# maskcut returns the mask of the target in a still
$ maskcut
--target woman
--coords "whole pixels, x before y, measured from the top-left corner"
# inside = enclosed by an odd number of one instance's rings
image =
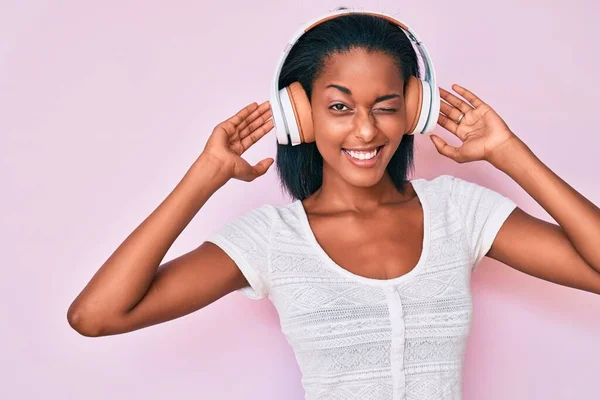
[[[72,327],[85,336],[111,335],[135,330],[191,313],[236,290],[253,299],[270,298],[279,314],[282,330],[294,350],[301,369],[307,399],[461,399],[461,366],[473,311],[469,285],[471,272],[486,255],[528,274],[569,287],[600,294],[600,253],[594,247],[600,240],[600,210],[549,170],[488,105],[464,87],[452,86],[462,98],[440,88],[443,101],[437,122],[463,142],[459,148],[451,147],[435,134],[430,136],[439,153],[460,163],[484,159],[517,181],[560,225],[550,224],[522,212],[513,201],[485,187],[444,174],[432,180],[406,178],[413,161],[413,136],[408,134],[405,105],[406,81],[419,73],[416,54],[406,35],[390,22],[372,15],[350,14],[331,19],[304,34],[292,48],[280,74],[279,88],[298,80],[311,102],[315,141],[293,146],[278,144],[277,167],[283,186],[295,201],[282,207],[266,204],[232,220],[195,250],[158,266],[175,239],[215,191],[232,178],[251,181],[264,174],[275,160],[267,158],[252,167],[240,156],[274,127],[269,102],[250,104],[214,129],[204,150],[172,193],[113,253],[70,306],[67,317]]]

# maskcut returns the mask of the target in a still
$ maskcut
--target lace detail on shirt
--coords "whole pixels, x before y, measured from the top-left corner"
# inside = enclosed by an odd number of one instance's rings
[[[357,399],[364,400],[461,400],[461,369],[472,318],[472,302],[470,290],[471,271],[489,249],[498,230],[516,205],[509,199],[491,190],[449,175],[444,175],[428,181],[423,179],[412,181],[425,210],[429,213],[428,255],[418,272],[403,279],[386,281],[362,280],[337,269],[316,249],[304,224],[298,203],[275,207],[265,205],[227,224],[213,239],[231,256],[251,284],[241,292],[251,298],[261,298],[267,295],[278,312],[282,331],[292,348],[301,370],[307,400]]]

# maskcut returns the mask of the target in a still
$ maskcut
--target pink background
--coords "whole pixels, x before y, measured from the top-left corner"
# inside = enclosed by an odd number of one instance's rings
[[[454,81],[468,87],[495,108],[514,130],[550,168],[593,202],[600,205],[598,110],[600,87],[597,79],[599,44],[598,5],[590,0],[565,2],[456,0],[448,2],[326,1],[81,1],[1,0],[0,5],[0,144],[3,222],[1,226],[4,272],[0,285],[2,362],[0,399],[127,399],[134,398],[157,399],[303,399],[300,375],[292,350],[280,331],[277,314],[268,300],[254,302],[234,293],[191,315],[124,335],[96,338],[80,337],[66,322],[68,305],[122,240],[169,194],[199,154],[214,126],[252,101],[266,101],[275,63],[286,41],[305,21],[338,6],[380,10],[394,15],[416,30],[433,56],[441,87],[449,88]],[[600,297],[533,278],[486,258],[472,279],[476,315],[466,354],[464,399],[597,399],[600,364]],[[273,166],[267,175],[250,184],[233,180],[214,195],[173,245],[164,261],[192,250],[224,222],[264,203],[285,204]],[[549,221],[551,217],[511,179],[483,161],[460,165],[438,154],[428,137],[417,137],[417,177],[431,178],[446,172],[482,184],[511,197],[527,212]],[[253,162],[276,154],[274,130],[244,155]],[[435,131],[453,143],[459,143],[439,126]]]

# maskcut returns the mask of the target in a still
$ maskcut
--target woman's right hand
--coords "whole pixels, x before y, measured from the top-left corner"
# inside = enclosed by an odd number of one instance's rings
[[[243,153],[273,128],[272,111],[268,100],[259,105],[255,102],[248,105],[232,117],[218,124],[214,129],[208,140],[200,157],[203,157],[211,162],[215,162],[229,177],[249,182],[265,174],[274,161],[273,157],[262,160],[253,166],[241,157]]]

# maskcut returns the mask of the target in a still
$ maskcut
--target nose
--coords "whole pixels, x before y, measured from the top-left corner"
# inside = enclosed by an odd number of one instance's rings
[[[355,115],[356,130],[355,137],[360,138],[365,142],[369,142],[377,135],[377,130],[375,124],[376,123],[375,118],[371,112],[371,110],[359,110]]]

